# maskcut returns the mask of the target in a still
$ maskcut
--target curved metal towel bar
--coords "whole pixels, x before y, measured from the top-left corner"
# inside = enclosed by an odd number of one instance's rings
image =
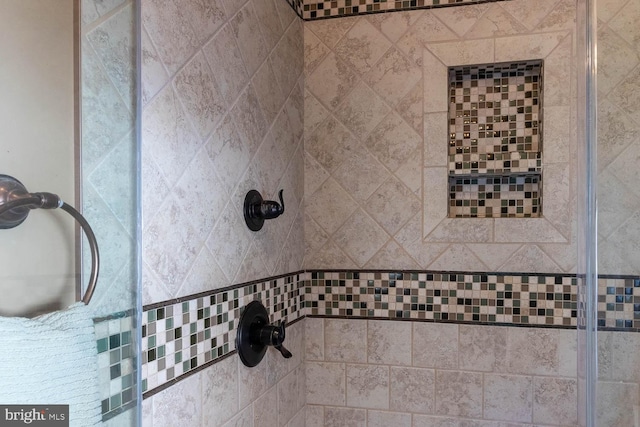
[[[61,200],[59,196],[51,193],[29,193],[21,182],[10,176],[0,174],[0,229],[14,228],[25,220],[30,210],[39,208],[50,209],[60,208],[68,213],[79,223],[87,238],[91,253],[92,266],[88,285],[82,299],[85,304],[89,303],[95,291],[99,272],[99,252],[96,237],[91,227],[84,217],[73,207]]]

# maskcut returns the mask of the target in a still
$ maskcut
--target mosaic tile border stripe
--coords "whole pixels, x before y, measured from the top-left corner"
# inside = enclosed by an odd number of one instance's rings
[[[301,15],[303,19],[308,20],[349,16],[362,14],[409,10],[454,6],[460,6],[469,4],[502,1],[507,0],[320,0],[302,0],[302,10]],[[292,0],[287,0],[291,3]]]
[[[142,331],[142,392],[146,393],[178,378],[194,372],[234,351],[234,345],[241,309],[255,299],[262,301],[270,314],[270,321],[275,322],[285,318],[290,323],[303,316],[304,294],[299,272],[289,275],[273,278],[200,294],[186,300],[177,300],[144,308]]]
[[[98,360],[98,376],[100,384],[102,421],[106,421],[135,406],[136,402],[136,378],[135,367],[136,369],[135,317],[132,312],[122,312],[104,318],[94,319]]]
[[[374,272],[334,273],[314,272],[305,287],[307,315],[372,317],[378,318],[493,323],[521,325],[533,325],[577,327],[577,280],[575,276],[523,276],[465,273],[378,273]]]
[[[447,272],[410,271],[406,272],[381,271],[306,271],[253,282],[144,307],[142,330],[142,354],[143,398],[148,397],[185,377],[233,354],[237,325],[242,307],[256,299],[261,300],[269,310],[271,323],[286,318],[290,324],[307,316],[472,323],[540,327],[576,328],[580,306],[577,295],[579,279],[574,275],[563,274]],[[640,277],[607,276],[599,278],[598,328],[640,332]]]

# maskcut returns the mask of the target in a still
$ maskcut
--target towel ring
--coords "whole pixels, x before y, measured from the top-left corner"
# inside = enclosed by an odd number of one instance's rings
[[[30,210],[39,208],[48,209],[60,208],[71,215],[80,225],[86,236],[90,247],[92,264],[89,283],[82,299],[83,303],[88,304],[93,296],[98,278],[99,268],[99,252],[96,237],[91,227],[84,217],[73,207],[61,200],[58,195],[44,192],[34,193],[28,193],[24,185],[18,180],[10,176],[0,174],[0,229],[11,229],[21,224],[26,218]]]

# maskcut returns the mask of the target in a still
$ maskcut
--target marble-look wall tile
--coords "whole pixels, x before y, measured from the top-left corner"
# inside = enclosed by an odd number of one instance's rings
[[[367,17],[370,23],[376,27],[383,34],[390,40],[395,43],[409,28],[412,25],[416,22],[420,15],[412,12],[404,11],[406,12],[387,13],[373,14]]]
[[[176,93],[169,84],[162,90],[143,112],[142,145],[143,153],[147,153],[154,159],[160,170],[169,183],[174,183],[182,174],[202,143],[187,118]]]
[[[368,82],[376,92],[382,96],[391,106],[396,106],[408,93],[422,77],[421,69],[407,58],[396,48],[390,48],[384,55],[367,74],[364,75],[364,80]]]
[[[330,50],[310,29],[309,26],[305,26],[304,33],[304,39],[305,71],[307,74],[311,73],[324,58]]]
[[[524,424],[507,422],[485,421],[478,419],[466,419],[445,417],[441,417],[418,415],[413,416],[413,423],[412,427],[526,427],[530,424]],[[549,427],[545,426],[539,425],[535,427]]]
[[[325,360],[335,362],[342,362],[365,363],[367,360],[367,322],[354,322],[350,320],[336,319],[325,319],[324,328],[325,356]]]
[[[424,413],[428,414],[434,412],[436,395],[435,389],[436,375],[435,371],[429,369],[425,369],[398,367],[390,367],[390,410],[400,412]]]
[[[300,396],[305,394],[306,390],[299,386],[304,385],[303,379],[305,371],[296,369],[292,371],[280,381],[277,386],[278,404],[279,425],[284,425],[292,419],[301,408],[300,401]]]
[[[459,342],[458,335],[459,326],[454,324],[422,323],[413,323],[413,337],[412,360],[413,366],[441,369],[458,369]]]
[[[482,4],[476,4],[472,5],[468,5],[465,7],[456,7],[436,9],[432,11],[437,18],[443,22],[450,28],[454,30],[458,36],[463,37],[487,11],[490,7],[490,5]]]
[[[435,412],[440,415],[458,416],[467,417],[481,417],[483,412],[483,375],[478,373],[458,371],[436,371],[435,392]]]
[[[399,48],[406,54],[418,65],[423,65],[423,55],[424,47],[429,43],[448,40],[458,40],[457,35],[448,28],[442,21],[438,20],[431,11],[418,11],[414,12],[417,17],[417,21],[411,27],[396,43]]]
[[[199,374],[202,378],[202,415],[204,419],[215,420],[220,424],[232,418],[237,412],[239,408],[238,358],[231,357],[213,365]]]
[[[221,188],[220,180],[215,172],[207,150],[203,147],[197,154],[181,178],[176,184],[173,190],[181,206],[199,236],[208,236],[217,221],[219,213],[224,209],[226,202],[226,194],[216,194],[211,196],[210,188]]]
[[[561,378],[547,378],[537,377],[534,379],[533,402],[533,421],[537,423],[542,423],[568,425],[575,425],[577,421],[577,381],[575,378],[571,379]]]
[[[265,61],[255,73],[252,81],[257,93],[259,102],[264,113],[267,123],[273,123],[278,115],[285,100],[285,96],[278,85],[274,83],[276,77],[272,66],[269,61]]]
[[[222,427],[254,427],[254,420],[253,407],[249,406],[244,409],[231,419],[222,425]]]
[[[212,69],[225,101],[229,107],[233,104],[246,84],[249,80],[249,76],[246,68],[237,42],[231,24],[227,24],[203,47],[203,51]]]
[[[606,22],[610,20],[622,9],[626,2],[619,0],[600,0],[597,5],[597,14],[599,21]]]
[[[496,4],[491,7],[475,24],[465,35],[466,38],[474,38],[493,37],[517,34],[526,32],[526,27],[510,14],[503,9],[500,5]]]
[[[521,422],[531,422],[533,411],[533,381],[532,377],[508,375],[486,374],[484,377],[484,401],[483,405],[484,417],[490,419]]]
[[[466,65],[488,63],[492,63],[494,56],[494,41],[491,39],[474,40],[437,43],[431,43],[427,45],[429,51],[445,64],[458,65]],[[500,62],[497,58],[495,62]]]
[[[142,20],[165,66],[172,75],[195,53],[198,47],[198,38],[190,24],[185,10],[181,10],[178,3],[164,0],[153,0],[146,2],[142,10]]]
[[[273,387],[253,402],[254,427],[270,427],[278,425],[278,408],[276,387]]]
[[[377,223],[367,214],[361,210],[356,210],[351,217],[347,219],[341,228],[337,230],[334,241],[341,247],[344,252],[360,266],[364,266],[387,241],[389,236],[381,226]]]
[[[305,408],[306,414],[305,423],[306,427],[324,427],[324,406],[316,406],[307,404]]]
[[[367,427],[386,427],[390,426],[399,427],[411,427],[412,416],[408,413],[399,413],[368,410],[367,413]]]
[[[615,426],[632,426],[635,422],[635,414],[638,403],[640,399],[640,389],[638,383],[627,383],[598,381],[598,395],[596,411],[596,417],[598,425]]]
[[[237,40],[243,40],[238,45],[249,76],[253,75],[267,57],[269,52],[264,38],[260,32],[259,27],[259,20],[256,14],[253,6],[253,2],[248,2],[230,21],[234,34]],[[256,37],[256,31],[258,31],[258,37]]]
[[[203,55],[199,53],[190,60],[177,74],[175,80],[176,89],[195,128],[201,138],[208,136],[216,125],[222,118],[225,108],[220,91],[207,62],[205,60]]]
[[[344,406],[346,403],[346,366],[342,363],[315,362],[309,361],[305,364],[306,369],[305,374],[307,386],[306,391],[306,400],[308,404],[325,405],[333,405]]]
[[[380,409],[389,409],[389,367],[385,366],[379,366],[371,364],[367,365],[354,365],[348,364],[346,367],[346,402],[347,406],[352,407]]]
[[[402,117],[394,112],[390,112],[368,136],[364,141],[365,145],[378,161],[394,172],[407,163],[417,150],[421,149],[422,143],[422,139]]]
[[[367,337],[367,361],[371,364],[400,365],[411,365],[412,332],[410,323],[387,321],[380,321],[372,320],[368,322]]]
[[[576,375],[576,364],[572,361],[575,357],[576,339],[575,331],[565,330],[551,332],[544,329],[530,329],[508,328],[507,349],[507,359],[506,368],[508,372],[521,374],[548,375],[552,376],[557,375],[571,377]]]
[[[358,73],[363,74],[370,70],[389,48],[392,44],[365,19],[358,19],[356,22],[335,47],[335,52],[353,68]]]
[[[336,108],[353,87],[357,79],[357,74],[342,60],[334,53],[330,53],[316,68],[314,72],[305,78],[305,84],[309,91],[314,94],[323,105],[331,110]]]
[[[343,188],[360,204],[363,209],[365,208],[364,204],[374,192],[390,175],[382,168],[378,160],[366,150],[363,145],[359,144],[353,149],[333,175]]]
[[[365,138],[390,111],[390,108],[378,94],[363,83],[358,83],[337,109],[336,113],[341,119],[342,123],[359,138]]]
[[[619,332],[613,332],[611,343],[612,367],[611,379],[620,381],[640,383],[640,353],[638,350],[640,347],[640,338],[638,334]]]
[[[200,375],[194,375],[178,383],[172,387],[154,396],[153,401],[153,427],[169,427],[177,425],[188,425],[199,426],[204,411],[206,411],[206,403],[203,408],[203,395],[202,380]],[[175,398],[180,395],[180,399]]]
[[[360,409],[345,408],[327,407],[325,410],[325,427],[342,427],[346,426],[353,427],[366,427],[366,410]]]
[[[324,320],[316,318],[307,318],[305,321],[305,333],[304,337],[305,353],[305,360],[315,360],[320,361],[324,360]]]
[[[421,202],[410,189],[406,187],[403,183],[394,177],[390,177],[368,198],[366,205],[368,213],[391,235],[395,234],[408,220],[420,211],[421,207]]]
[[[241,363],[240,358],[234,358],[238,364],[238,385],[239,407],[244,407],[253,402],[266,392],[269,387],[267,376],[267,363],[262,363],[252,368],[247,367]]]
[[[304,408],[300,410],[299,410],[297,414],[287,423],[286,427],[306,427],[306,414]]]
[[[196,231],[188,221],[188,217],[183,212],[175,197],[167,198],[161,208],[160,212],[145,229],[146,238],[143,248],[149,266],[170,291],[174,294],[179,289],[196,257],[202,242]],[[169,246],[172,250],[171,254],[165,252]]]

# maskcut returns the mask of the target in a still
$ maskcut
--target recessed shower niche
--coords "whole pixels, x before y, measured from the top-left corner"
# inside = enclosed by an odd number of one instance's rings
[[[540,217],[542,213],[542,88],[543,60],[529,60],[516,62],[476,65],[454,66],[448,68],[449,118],[449,146],[448,150],[449,192],[448,217],[502,218],[510,217]]]

